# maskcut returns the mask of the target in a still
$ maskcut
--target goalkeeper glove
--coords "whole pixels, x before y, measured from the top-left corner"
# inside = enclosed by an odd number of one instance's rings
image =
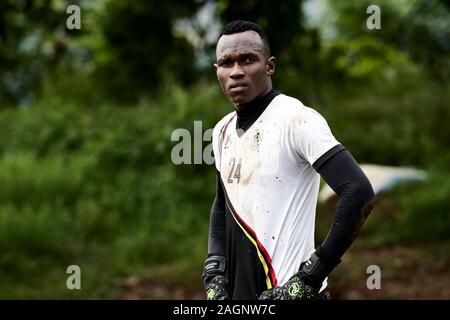
[[[207,296],[207,300],[228,300],[228,283],[227,279],[224,275],[225,269],[225,257],[216,255],[207,258],[205,262],[203,276],[203,281],[205,288]]]
[[[317,296],[323,281],[329,273],[340,261],[332,264],[327,264],[314,252],[309,259],[300,265],[300,270],[297,272],[282,286],[264,291],[258,298],[260,300],[308,300],[315,299]]]

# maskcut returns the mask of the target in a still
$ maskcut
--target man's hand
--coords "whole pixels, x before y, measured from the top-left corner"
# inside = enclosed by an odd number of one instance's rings
[[[323,281],[329,273],[340,261],[340,260],[329,263],[325,263],[315,251],[309,259],[300,265],[300,270],[296,273],[282,286],[264,291],[258,298],[260,300],[310,300],[316,298],[317,296]]]
[[[209,282],[205,285],[206,292],[207,296],[207,300],[227,300],[228,298],[227,288],[228,286],[227,279],[222,275],[217,275]]]
[[[207,300],[228,300],[228,281],[224,275],[225,271],[225,257],[221,256],[211,256],[206,259],[204,269],[203,276],[203,280],[207,296]]]
[[[305,284],[301,277],[302,270],[293,275],[283,286],[282,286],[264,291],[259,297],[258,300],[310,300],[315,298],[319,290],[317,289]]]

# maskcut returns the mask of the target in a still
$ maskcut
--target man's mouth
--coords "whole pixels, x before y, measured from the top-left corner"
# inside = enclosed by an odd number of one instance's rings
[[[232,83],[229,87],[229,89],[233,89],[245,87],[248,85],[244,82],[234,82],[236,83]]]

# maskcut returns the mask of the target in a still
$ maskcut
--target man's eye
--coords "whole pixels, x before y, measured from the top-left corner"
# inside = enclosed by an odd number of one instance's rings
[[[220,68],[221,67],[226,67],[230,65],[229,61],[225,61],[221,62],[218,64]]]

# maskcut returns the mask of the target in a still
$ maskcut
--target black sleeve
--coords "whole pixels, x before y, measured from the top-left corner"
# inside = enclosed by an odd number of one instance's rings
[[[338,261],[354,240],[358,234],[363,224],[373,207],[375,198],[374,192],[368,179],[355,160],[350,153],[343,147],[336,146],[316,161],[313,165],[328,185],[332,188],[339,198],[335,214],[330,229],[326,238],[316,251],[319,256],[326,262],[333,264]],[[328,158],[324,162],[322,157]]]
[[[225,217],[225,198],[223,189],[222,184],[220,180],[220,174],[217,170],[216,179],[216,195],[212,206],[210,219],[210,223],[208,243],[208,256],[214,255],[218,255],[225,256],[226,252],[225,248],[225,242],[226,238],[225,229],[226,224]]]

